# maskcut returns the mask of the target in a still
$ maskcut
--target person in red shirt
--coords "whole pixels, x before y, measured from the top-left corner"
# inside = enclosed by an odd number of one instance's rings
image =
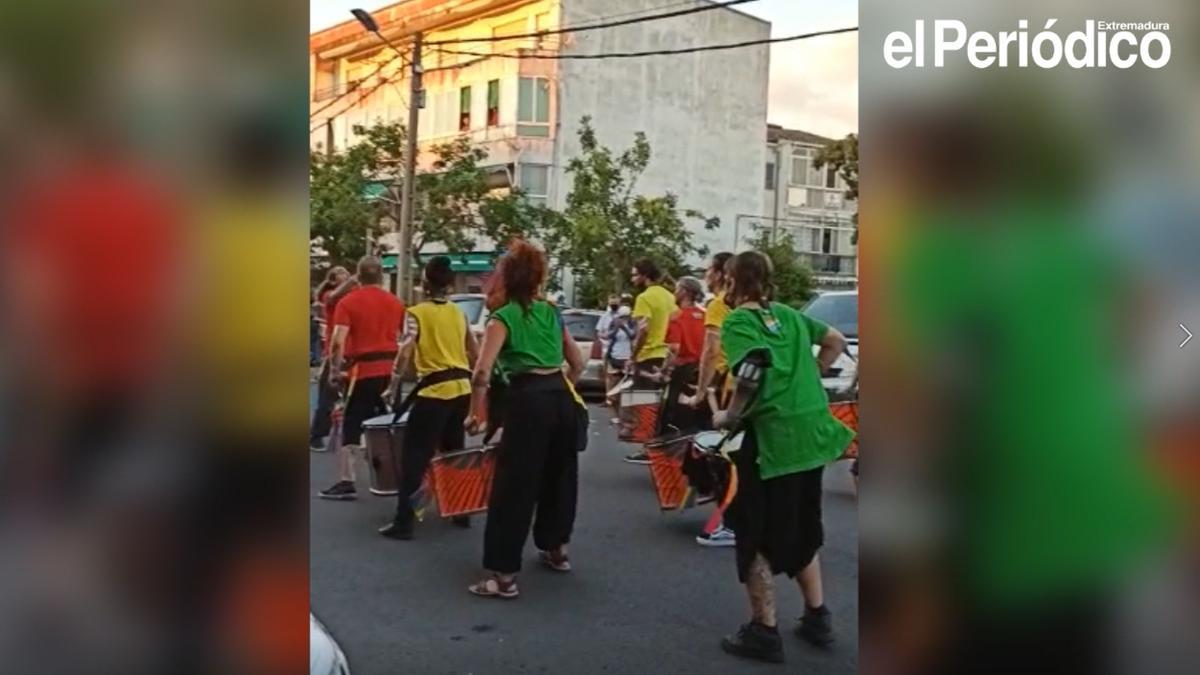
[[[705,295],[700,281],[692,277],[682,277],[676,283],[675,298],[678,309],[671,316],[665,340],[669,348],[668,365],[671,375],[664,412],[660,417],[660,433],[667,433],[673,427],[681,433],[688,434],[698,432],[704,425],[705,413],[682,403],[681,400],[695,393],[698,374],[698,367],[705,339],[705,311],[700,305]]]
[[[338,300],[354,288],[354,283],[345,267],[338,266],[330,269],[324,282],[316,290],[316,302],[325,325],[321,351],[322,360],[317,382],[318,390],[318,402],[310,424],[310,450],[320,452],[325,450],[324,438],[329,435],[331,428],[331,415],[338,392],[329,386],[329,345],[331,341],[333,326],[333,312]]]
[[[383,272],[381,259],[368,255],[359,261],[357,271],[358,288],[337,302],[333,317],[334,328],[331,341],[329,379],[332,386],[340,388],[344,383],[349,395],[344,412],[341,444],[338,454],[339,481],[319,494],[320,498],[342,500],[356,499],[356,490],[351,447],[359,445],[363,421],[386,412],[383,394],[387,390],[398,349],[398,337],[404,320],[405,308],[401,301],[382,287]]]

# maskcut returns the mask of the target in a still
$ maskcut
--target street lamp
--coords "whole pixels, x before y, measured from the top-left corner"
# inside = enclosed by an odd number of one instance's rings
[[[411,245],[412,218],[414,194],[417,131],[419,123],[419,112],[422,102],[421,73],[421,35],[418,31],[413,37],[413,48],[411,62],[409,112],[406,134],[405,162],[403,181],[398,187],[401,195],[400,214],[396,220],[399,248],[397,253],[398,295],[409,302],[411,267],[409,260]],[[379,26],[371,14],[361,8],[351,9],[352,14],[367,31],[376,35],[382,42],[399,55],[401,50],[380,32]]]

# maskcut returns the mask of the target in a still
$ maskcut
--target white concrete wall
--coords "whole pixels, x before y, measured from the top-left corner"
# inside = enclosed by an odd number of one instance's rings
[[[676,193],[681,209],[694,209],[721,219],[722,228],[708,233],[696,220],[696,241],[716,250],[733,249],[735,214],[760,212],[762,203],[766,129],[769,52],[766,45],[731,50],[625,59],[560,61],[556,175],[552,197],[559,206],[563,205],[570,178],[562,174],[567,160],[581,151],[576,137],[580,118],[590,114],[601,142],[615,150],[629,147],[636,131],[645,131],[652,150],[651,165],[636,189],[643,194]],[[769,38],[770,24],[732,10],[721,9],[681,17],[575,34],[563,40],[563,53],[571,54],[668,49]],[[594,19],[663,8],[661,0],[562,0],[562,25],[576,25]],[[696,0],[696,6],[712,3]]]

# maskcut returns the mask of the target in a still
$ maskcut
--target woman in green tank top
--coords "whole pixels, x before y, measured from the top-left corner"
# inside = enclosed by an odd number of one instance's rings
[[[571,571],[566,549],[575,519],[578,479],[579,406],[570,385],[584,368],[579,349],[563,326],[558,310],[539,296],[547,268],[544,253],[527,242],[516,241],[501,260],[494,275],[488,304],[493,308],[473,374],[471,413],[466,425],[471,433],[479,433],[488,422],[487,393],[496,364],[509,378],[503,423],[484,535],[483,577],[467,590],[483,597],[514,598],[519,596],[515,576],[521,567],[522,551],[532,525],[541,563],[558,572]],[[565,378],[562,369],[564,360],[569,365]]]

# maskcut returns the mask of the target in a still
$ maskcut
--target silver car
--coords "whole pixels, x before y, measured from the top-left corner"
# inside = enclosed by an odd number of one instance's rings
[[[564,326],[579,347],[585,366],[578,383],[580,389],[604,389],[603,359],[596,343],[596,326],[604,313],[594,310],[567,309],[562,312]]]

